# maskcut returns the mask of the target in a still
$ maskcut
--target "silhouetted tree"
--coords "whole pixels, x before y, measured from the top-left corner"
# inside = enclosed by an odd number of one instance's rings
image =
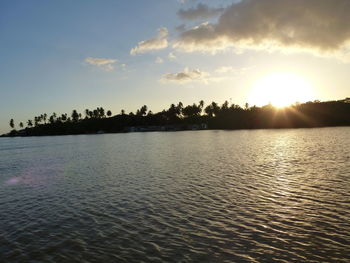
[[[223,112],[228,110],[229,106],[229,104],[227,100],[222,104],[221,109],[222,113]]]
[[[54,111],[52,115],[54,120],[55,122],[57,118],[57,115]]]
[[[192,117],[199,116],[201,112],[201,106],[194,103],[193,105],[189,105],[184,108],[183,107],[182,114],[186,117]]]
[[[202,99],[199,103],[199,106],[202,110],[204,106],[204,101]]]
[[[181,116],[182,108],[182,104],[181,102],[176,106],[175,104],[171,104],[169,108],[164,114],[166,117],[168,121],[173,122],[178,122],[178,121]]]
[[[86,118],[90,117],[90,113],[89,109],[85,109],[85,112]]]
[[[37,126],[38,126],[39,121],[39,117],[35,116],[34,119],[34,125]]]
[[[24,127],[23,122],[20,122],[19,124],[20,128],[23,128]]]
[[[14,126],[14,121],[12,118],[9,123],[10,126],[13,130],[14,128],[15,124]]]
[[[73,110],[71,115],[73,122],[77,122],[79,119],[79,115],[76,110]]]
[[[53,124],[55,121],[54,117],[52,114],[49,118],[49,123]]]
[[[102,118],[105,117],[105,110],[101,107],[96,109],[98,110],[98,117]]]
[[[147,111],[147,109],[148,109],[146,105],[142,106],[139,110],[138,109],[136,115],[141,116],[142,116],[146,115]]]
[[[98,118],[99,116],[99,110],[95,109],[94,111],[93,109],[93,116],[94,118]]]
[[[33,125],[33,124],[32,120],[28,120],[27,123],[27,124],[28,127],[32,127]]]
[[[68,118],[66,113],[64,114],[63,115],[62,113],[61,118],[63,122],[67,121]]]
[[[220,107],[216,104],[218,103],[212,102],[211,104],[207,106],[204,110],[206,114],[210,117],[216,116],[220,110]]]
[[[304,103],[297,103],[290,107],[283,109],[277,109],[270,104],[262,107],[251,106],[245,104],[243,108],[236,104],[229,103],[226,100],[220,107],[215,101],[205,107],[204,100],[184,107],[182,103],[175,104],[171,104],[168,109],[155,113],[148,109],[146,105],[142,106],[137,112],[136,117],[132,111],[129,115],[125,115],[125,111],[121,109],[121,114],[116,115],[112,118],[104,119],[100,119],[105,116],[103,107],[99,107],[93,111],[85,110],[85,114],[89,119],[80,120],[81,116],[75,109],[69,118],[66,113],[57,118],[54,112],[49,118],[49,124],[46,123],[47,117],[43,114],[34,117],[35,128],[32,120],[28,120],[26,132],[27,135],[49,135],[70,134],[95,133],[99,130],[103,130],[109,132],[119,132],[127,130],[127,127],[136,126],[161,126],[174,125],[180,129],[192,128],[190,124],[208,123],[209,128],[216,129],[240,129],[273,128],[311,127],[330,126],[350,126],[350,99],[338,101],[334,101],[322,102],[316,101]],[[107,110],[107,116],[111,117],[112,113]],[[15,136],[17,132],[13,131],[10,135]],[[14,128],[14,121],[12,126],[10,121],[11,128]],[[203,108],[206,115],[202,115]],[[23,128],[23,123],[18,126]],[[45,125],[41,125],[44,120]]]
[[[179,102],[177,106],[178,116],[179,117],[181,117],[183,108],[183,103],[181,102]]]

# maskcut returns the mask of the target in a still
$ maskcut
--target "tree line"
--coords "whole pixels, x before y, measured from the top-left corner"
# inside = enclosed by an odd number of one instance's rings
[[[128,127],[135,126],[150,126],[173,125],[181,130],[186,129],[191,125],[204,123],[211,129],[247,129],[270,128],[289,128],[312,127],[335,126],[345,126],[350,125],[350,99],[348,98],[343,100],[322,102],[318,101],[303,103],[297,103],[291,106],[279,109],[274,107],[270,104],[261,107],[251,106],[247,103],[242,107],[236,104],[229,104],[228,100],[221,104],[213,102],[207,105],[203,100],[196,103],[184,106],[182,102],[170,105],[168,108],[154,114],[146,105],[141,106],[135,113],[131,112],[127,114],[124,109],[118,114],[113,116],[110,110],[105,111],[104,107],[99,107],[93,110],[86,109],[83,113],[73,110],[69,116],[67,113],[61,114],[52,113],[50,116],[45,113],[28,120],[25,125],[21,122],[17,123],[20,131],[15,130],[15,122],[12,118],[9,123],[12,130],[9,135],[11,136],[22,135],[51,135],[74,134],[82,134],[95,133],[101,130],[108,132],[121,132],[126,131]]]
[[[69,122],[77,122],[82,120],[83,119],[82,114],[77,112],[77,110],[73,110],[70,116],[66,113],[59,115],[58,116],[55,112],[49,116],[45,113],[28,120],[26,123],[28,129],[29,128],[36,127],[43,124],[49,124]],[[109,109],[105,114],[105,110],[101,107],[94,110],[85,109],[85,119],[90,118],[102,118],[111,117],[112,113]],[[10,127],[13,129],[15,128],[15,124],[14,119],[11,119],[9,123]],[[23,122],[19,122],[18,126],[23,129],[24,125]]]

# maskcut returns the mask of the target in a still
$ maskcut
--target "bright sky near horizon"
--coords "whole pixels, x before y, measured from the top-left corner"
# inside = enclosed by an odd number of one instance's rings
[[[135,111],[145,103],[153,112],[168,108],[171,103],[182,102],[186,105],[203,99],[207,104],[213,101],[221,103],[226,100],[242,105],[247,102],[251,104],[264,104],[270,95],[279,94],[298,100],[318,99],[323,100],[343,99],[350,96],[349,78],[350,74],[350,25],[349,20],[350,0],[244,0],[240,1],[226,0],[130,0],[126,1],[106,0],[49,1],[43,0],[5,0],[0,2],[0,134],[10,130],[8,123],[12,117],[17,125],[43,113],[71,113],[72,108],[81,112],[101,106],[117,115],[124,108],[126,112]],[[298,85],[294,92],[293,85]]]

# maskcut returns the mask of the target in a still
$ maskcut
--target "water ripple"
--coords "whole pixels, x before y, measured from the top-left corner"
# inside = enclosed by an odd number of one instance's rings
[[[92,136],[73,136],[33,138],[0,139],[0,262],[350,262],[350,163],[350,128],[329,128],[267,131],[219,131],[123,134]]]

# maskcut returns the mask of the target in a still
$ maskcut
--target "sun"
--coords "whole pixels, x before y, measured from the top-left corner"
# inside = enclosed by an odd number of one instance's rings
[[[313,90],[311,86],[305,79],[298,75],[293,73],[285,72],[276,72],[265,76],[255,82],[248,98],[249,104],[254,105],[261,106],[271,104],[276,107],[283,107],[288,106],[296,102],[304,102],[314,100],[314,94]]]

